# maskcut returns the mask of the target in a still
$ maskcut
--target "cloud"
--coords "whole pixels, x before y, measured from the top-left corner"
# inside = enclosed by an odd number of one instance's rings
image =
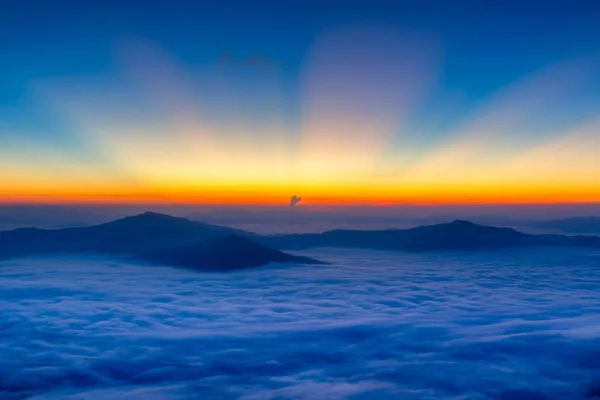
[[[222,67],[228,67],[233,66],[239,68],[257,69],[265,72],[270,71],[274,72],[279,64],[277,61],[263,54],[258,53],[254,53],[244,57],[234,57],[229,51],[224,51],[216,58],[216,65]]]
[[[228,66],[232,63],[233,59],[232,54],[226,51],[222,53],[217,57],[217,65],[225,67],[226,66]]]
[[[102,258],[77,258],[16,260],[0,263],[0,307],[4,312],[0,324],[0,399],[7,399],[210,399],[434,399],[445,398],[502,399],[584,399],[596,393],[600,364],[598,318],[600,307],[598,256],[579,250],[562,250],[534,253],[522,251],[495,253],[422,255],[368,251],[327,250],[305,253],[333,263],[326,267],[270,267],[227,274],[200,274],[178,269],[145,267]]]
[[[296,206],[301,200],[301,197],[295,196],[295,195],[291,197],[289,206],[292,207]]]

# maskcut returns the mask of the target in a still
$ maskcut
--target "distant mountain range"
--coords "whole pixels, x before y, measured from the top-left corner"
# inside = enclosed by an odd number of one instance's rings
[[[394,229],[367,231],[351,230],[335,230],[317,234],[297,234],[266,237],[259,239],[264,243],[280,249],[302,249],[318,247],[333,247],[415,251],[476,250],[531,246],[557,246],[564,247],[573,246],[600,247],[600,237],[594,236],[571,236],[544,234],[535,235],[523,233],[510,228],[502,228],[479,225],[468,221],[457,220],[450,223],[439,224],[406,229]]]
[[[26,228],[0,232],[0,258],[22,257],[62,253],[90,253],[130,255],[137,259],[156,264],[170,265],[196,269],[223,270],[254,267],[274,262],[299,263],[320,263],[310,258],[293,256],[278,250],[284,250],[329,247],[416,251],[465,251],[530,246],[580,246],[600,248],[600,236],[528,235],[509,228],[490,227],[459,220],[449,223],[417,227],[410,229],[393,229],[368,231],[352,230],[335,230],[317,234],[298,234],[263,236],[251,232],[149,212],[94,226],[58,229]]]
[[[49,229],[27,228],[0,232],[0,257],[64,252],[69,253],[82,253],[89,252],[113,254],[136,254],[164,247],[176,246],[200,241],[208,238],[236,234],[247,237],[257,236],[252,233],[231,228],[208,224],[151,212],[121,219],[103,224],[86,227],[79,227],[59,229]]]
[[[249,268],[274,262],[315,264],[320,262],[306,257],[296,257],[251,241],[259,236],[254,233],[216,225],[212,225],[157,213],[147,212],[142,214],[95,226],[58,229],[49,229],[27,228],[0,232],[0,258],[5,258],[67,253],[113,254],[132,255],[137,259],[156,264],[170,265],[202,270],[225,270]]]

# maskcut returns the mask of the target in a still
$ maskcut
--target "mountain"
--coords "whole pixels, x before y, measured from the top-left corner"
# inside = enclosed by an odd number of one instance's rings
[[[510,228],[503,228],[484,226],[467,221],[458,220],[449,223],[425,226],[407,229],[367,231],[345,230],[335,230],[317,234],[304,234],[282,235],[260,238],[262,243],[281,249],[301,249],[317,247],[334,247],[391,250],[420,251],[461,250],[477,250],[529,246],[573,246],[600,247],[600,237],[588,236],[534,235],[522,233]]]
[[[310,258],[290,255],[254,242],[247,238],[236,235],[227,235],[229,236],[212,238],[196,243],[144,253],[135,257],[136,259],[149,262],[153,264],[176,266],[206,271],[225,271],[258,267],[271,263],[323,264],[319,261]]]
[[[157,213],[148,212],[141,214],[94,226],[59,229],[49,229],[27,228],[0,232],[0,257],[26,256],[53,253],[97,253],[120,254],[137,254],[160,248],[176,246],[196,242],[213,237],[224,236],[234,234],[249,237],[258,236],[253,233],[216,225],[212,225]]]
[[[260,255],[256,262],[264,260],[281,261],[282,254],[269,253],[251,245],[271,247],[282,250],[318,247],[331,247],[418,251],[455,250],[475,250],[530,246],[583,246],[600,248],[600,237],[591,236],[537,235],[526,234],[512,229],[479,225],[471,222],[458,220],[450,223],[425,226],[408,229],[395,229],[367,231],[349,230],[335,230],[317,234],[299,234],[268,236],[261,236],[251,232],[174,217],[162,214],[149,212],[96,226],[48,230],[44,229],[28,228],[0,232],[0,258],[63,253],[89,253],[139,255],[153,261],[177,262],[193,266],[220,257],[224,266],[234,258],[226,253],[238,251],[254,263],[254,255]],[[225,241],[211,241],[207,239],[230,237]],[[214,245],[217,253],[209,253],[209,245]],[[240,239],[251,239],[249,243]]]
[[[560,230],[567,233],[596,234],[600,234],[600,217],[590,216],[588,217],[577,217],[562,219],[535,222],[530,224],[533,227],[544,229],[553,229]]]

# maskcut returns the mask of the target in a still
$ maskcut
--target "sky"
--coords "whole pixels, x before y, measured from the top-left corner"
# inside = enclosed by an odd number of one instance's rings
[[[0,4],[0,202],[44,204],[141,203],[288,205],[293,195],[303,197],[297,207],[315,205],[582,203],[600,202],[600,5],[595,1],[517,1],[493,2],[459,1],[188,1],[8,1]]]

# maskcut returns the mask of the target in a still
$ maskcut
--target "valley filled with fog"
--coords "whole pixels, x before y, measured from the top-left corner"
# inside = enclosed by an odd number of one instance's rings
[[[0,400],[97,399],[236,399],[251,400],[284,399],[488,399],[515,400],[600,398],[600,252],[596,250],[529,248],[489,252],[416,254],[375,251],[321,249],[293,253],[326,261],[331,265],[270,265],[252,270],[224,273],[203,273],[173,268],[137,265],[125,260],[77,256],[0,261]]]

